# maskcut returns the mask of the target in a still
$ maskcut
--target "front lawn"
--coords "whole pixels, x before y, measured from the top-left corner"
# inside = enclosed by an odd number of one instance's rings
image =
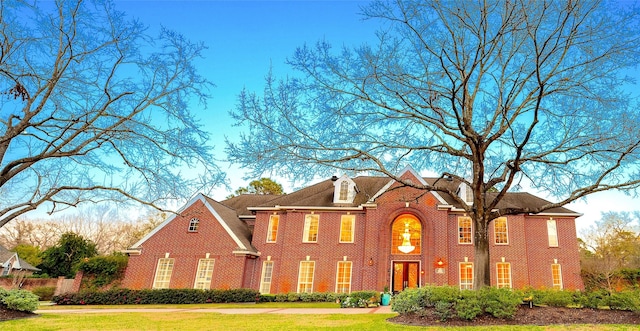
[[[36,317],[2,322],[1,326],[3,330],[29,331],[78,330],[231,330],[315,330],[320,329],[353,330],[434,330],[452,331],[471,330],[503,331],[512,330],[593,330],[597,331],[620,330],[629,330],[638,326],[620,325],[570,325],[548,326],[500,326],[452,328],[446,327],[415,327],[391,324],[385,320],[396,314],[348,314],[320,315],[308,314],[302,315],[268,314],[232,315],[213,313],[183,312],[177,313],[139,313],[135,312],[119,313],[60,314],[52,312]]]

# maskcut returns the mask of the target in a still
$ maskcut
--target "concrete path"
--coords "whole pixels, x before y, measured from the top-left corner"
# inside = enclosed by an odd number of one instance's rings
[[[191,309],[169,308],[156,308],[152,309],[142,308],[121,308],[99,309],[86,308],[80,309],[58,309],[36,310],[35,314],[65,314],[69,313],[73,314],[80,313],[127,313],[131,312],[148,313],[173,313],[177,312],[200,313],[240,314],[392,314],[390,306],[382,306],[374,308],[230,308],[226,309],[214,308],[195,308]]]

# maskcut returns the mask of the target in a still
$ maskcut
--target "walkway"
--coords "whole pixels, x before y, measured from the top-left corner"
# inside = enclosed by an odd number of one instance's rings
[[[125,313],[129,312],[152,313],[173,313],[178,312],[201,313],[239,314],[392,314],[390,306],[382,306],[374,308],[227,308],[194,308],[190,309],[172,308],[157,308],[152,309],[142,308],[119,308],[97,309],[88,308],[78,309],[58,309],[36,310],[35,314],[47,314],[102,313]]]

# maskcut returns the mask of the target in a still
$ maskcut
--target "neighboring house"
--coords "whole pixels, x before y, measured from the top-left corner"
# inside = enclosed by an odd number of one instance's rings
[[[35,272],[40,271],[40,270],[19,257],[17,253],[9,251],[4,247],[0,245],[0,266],[1,270],[0,275],[3,276],[15,275],[18,274],[22,276],[26,276],[31,275]]]
[[[464,288],[472,288],[474,263],[473,226],[461,207],[450,195],[404,187],[389,178],[363,176],[351,178],[345,176],[332,178],[283,196],[243,195],[219,202],[200,194],[128,250],[130,257],[122,285],[129,288],[252,288],[264,293],[309,292],[348,292],[362,290],[381,290],[386,286],[396,292],[408,287],[417,287],[425,284],[454,285]],[[490,223],[491,282],[493,286],[521,288],[526,286],[552,288],[584,289],[581,278],[575,220],[580,215],[565,208],[555,208],[539,214],[525,214],[502,217]],[[527,193],[508,193],[498,207],[532,207],[544,205],[547,201]],[[419,177],[409,166],[399,175],[412,181],[433,183],[435,179]],[[451,181],[449,185],[465,202],[470,200],[465,186]]]

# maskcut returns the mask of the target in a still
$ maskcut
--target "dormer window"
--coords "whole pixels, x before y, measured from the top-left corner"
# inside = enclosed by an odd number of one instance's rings
[[[343,177],[338,178],[334,177],[334,196],[333,203],[353,203],[356,193],[356,187],[355,183],[346,175],[341,176]]]
[[[347,200],[349,188],[349,183],[346,181],[342,181],[340,185],[340,189],[339,200],[343,201]]]
[[[192,218],[190,221],[188,231],[191,232],[197,232],[199,223],[200,221],[196,218]]]
[[[460,184],[460,185],[457,190],[458,197],[464,201],[468,205],[474,204],[473,203],[473,192],[471,186],[465,183]]]

